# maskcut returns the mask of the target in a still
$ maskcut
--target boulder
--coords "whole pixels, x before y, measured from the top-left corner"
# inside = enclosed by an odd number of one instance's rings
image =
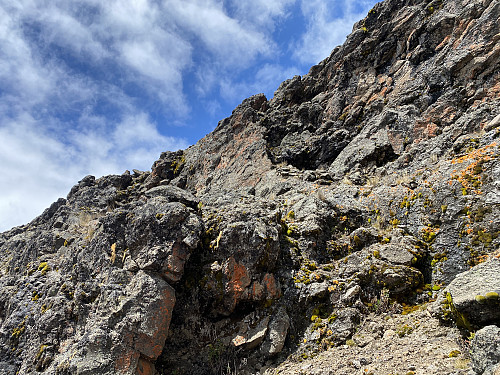
[[[454,307],[458,313],[467,319],[470,324],[477,326],[482,326],[500,321],[500,259],[493,258],[485,263],[480,264],[465,272],[460,274],[448,285],[444,291],[444,297],[440,300],[436,301],[435,304],[447,305],[443,301],[448,294]]]
[[[284,346],[290,324],[290,319],[284,308],[280,308],[273,316],[272,320],[270,321],[269,326],[268,335],[266,340],[262,346],[262,352],[267,356],[274,356],[281,352]]]
[[[481,375],[496,375],[500,373],[500,327],[493,325],[489,325],[477,331],[471,345],[471,353],[472,367],[476,374]]]

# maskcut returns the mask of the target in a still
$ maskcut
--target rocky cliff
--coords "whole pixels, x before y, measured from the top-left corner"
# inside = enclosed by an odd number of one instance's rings
[[[88,175],[30,224],[0,234],[0,374],[321,374],[418,374],[496,374],[500,372],[500,258],[500,160],[500,2],[496,0],[387,0],[376,5],[354,28],[347,40],[307,74],[283,82],[271,100],[260,94],[245,100],[205,138],[184,151],[163,153],[149,172],[136,171],[97,179]]]

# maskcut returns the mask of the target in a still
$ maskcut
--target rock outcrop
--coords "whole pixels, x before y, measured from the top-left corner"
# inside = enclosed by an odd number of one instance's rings
[[[0,234],[0,373],[11,374],[271,374],[279,363],[286,361],[280,369],[315,373],[313,357],[318,354],[370,355],[399,347],[395,337],[404,338],[418,360],[404,371],[408,373],[448,374],[453,365],[461,375],[470,367],[479,374],[494,371],[497,350],[485,348],[486,340],[497,349],[499,268],[500,226],[500,119],[500,2],[496,0],[387,0],[376,5],[354,28],[346,42],[304,76],[284,81],[270,100],[261,94],[245,100],[213,132],[186,150],[163,153],[149,172],[136,171],[97,179],[87,176],[31,223]],[[431,344],[434,336],[450,353],[448,362],[429,367],[420,357],[438,358],[431,349],[417,350]],[[337,363],[348,371],[375,372],[365,357]],[[471,365],[465,338],[476,329]],[[414,312],[419,320],[428,319],[421,330],[415,320],[403,320]],[[399,361],[388,354],[384,363],[400,369]],[[425,310],[431,301],[430,310],[442,320],[442,326]],[[294,362],[305,361],[309,367],[297,370]],[[456,350],[453,339],[465,347]]]
[[[472,363],[474,371],[479,374],[490,375],[497,375],[500,371],[500,328],[497,326],[486,326],[477,332],[472,342]]]

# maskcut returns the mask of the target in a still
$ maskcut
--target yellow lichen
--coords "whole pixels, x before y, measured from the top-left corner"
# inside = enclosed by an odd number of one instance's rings
[[[38,266],[38,270],[41,271],[41,274],[44,275],[49,271],[51,270],[51,268],[48,264],[47,262],[43,262]]]

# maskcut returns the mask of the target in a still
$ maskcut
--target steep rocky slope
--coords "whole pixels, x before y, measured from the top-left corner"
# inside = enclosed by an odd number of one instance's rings
[[[375,6],[355,27],[345,43],[306,75],[284,81],[270,101],[261,94],[247,99],[206,138],[184,151],[163,153],[150,172],[137,171],[96,179],[89,175],[30,224],[0,234],[0,374],[169,374],[342,373],[387,374],[391,373],[464,374],[471,367],[476,374],[499,373],[500,279],[500,165],[498,161],[500,126],[500,2],[496,0],[388,0]]]

